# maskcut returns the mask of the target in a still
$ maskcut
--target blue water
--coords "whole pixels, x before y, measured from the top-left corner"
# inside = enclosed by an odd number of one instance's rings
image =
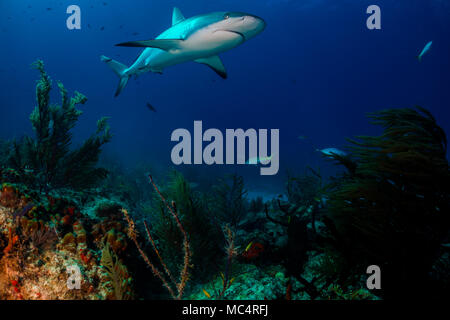
[[[170,158],[172,131],[178,128],[193,129],[193,120],[202,120],[204,128],[280,128],[280,171],[276,177],[260,177],[258,168],[237,166],[181,168],[189,172],[215,173],[238,172],[245,175],[247,184],[255,189],[277,192],[282,189],[287,170],[301,172],[307,164],[330,173],[335,169],[316,152],[315,148],[344,147],[347,137],[378,133],[379,129],[370,125],[365,113],[387,108],[422,106],[430,109],[446,132],[450,132],[450,2],[442,0],[307,0],[303,1],[289,0],[185,0],[181,1],[155,0],[80,0],[62,1],[0,0],[0,138],[10,138],[32,133],[28,117],[35,105],[35,82],[39,74],[29,66],[37,57],[44,60],[47,71],[53,80],[60,80],[70,92],[77,90],[88,96],[88,103],[80,108],[85,112],[75,130],[75,143],[79,143],[94,131],[96,121],[103,116],[109,116],[114,139],[105,148],[104,158],[119,161],[130,168],[139,162],[149,162],[160,168],[173,167]],[[267,23],[266,31],[243,45],[221,55],[228,72],[229,79],[223,80],[207,67],[194,63],[188,63],[169,68],[162,74],[145,74],[130,82],[118,99],[114,97],[118,79],[99,57],[103,54],[130,66],[142,49],[114,47],[116,43],[154,38],[170,26],[173,6],[179,7],[186,17],[213,11],[243,11],[262,17]],[[82,13],[82,30],[66,29],[66,7],[72,4],[80,5]],[[382,30],[366,29],[366,7],[375,3],[381,7]],[[415,58],[428,41],[433,41],[433,45],[420,64]],[[147,101],[156,107],[157,113],[150,112],[146,106]],[[53,90],[54,102],[59,102],[59,95]]]

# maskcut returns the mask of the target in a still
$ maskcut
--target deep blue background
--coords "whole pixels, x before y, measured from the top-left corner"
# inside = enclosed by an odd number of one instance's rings
[[[32,133],[28,117],[35,104],[35,82],[39,74],[28,66],[38,58],[42,58],[52,79],[62,81],[69,91],[78,90],[89,98],[75,133],[77,144],[94,131],[96,120],[102,116],[110,116],[114,140],[106,149],[107,157],[119,159],[128,166],[147,161],[170,167],[171,131],[180,127],[192,129],[194,120],[203,120],[204,128],[279,128],[281,132],[281,166],[278,178],[259,177],[259,171],[254,167],[243,170],[249,185],[263,190],[280,188],[287,169],[300,171],[307,165],[320,166],[331,172],[331,166],[320,157],[315,148],[344,146],[346,137],[377,133],[378,129],[370,125],[364,114],[385,108],[423,106],[432,111],[445,131],[450,133],[450,4],[443,0],[307,0],[303,1],[289,0],[129,0],[76,0],[64,1],[0,0],[0,137],[9,138]],[[146,74],[130,82],[119,98],[113,97],[118,80],[111,70],[98,59],[101,53],[128,65],[134,61],[141,49],[113,47],[118,42],[153,38],[170,26],[173,6],[178,6],[186,17],[212,11],[243,11],[263,17],[268,24],[265,32],[240,47],[220,55],[229,73],[229,80],[223,80],[205,66],[189,63],[167,69],[163,75]],[[82,30],[72,32],[66,28],[66,7],[71,4],[80,5],[82,12]],[[380,5],[382,12],[382,30],[371,31],[366,28],[366,8],[372,4]],[[430,39],[434,45],[420,64],[415,57]],[[237,167],[215,168],[204,171],[236,171]],[[158,110],[152,114],[145,106],[150,101]],[[54,103],[59,102],[59,95],[54,91]],[[299,135],[308,136],[305,140],[298,140]]]

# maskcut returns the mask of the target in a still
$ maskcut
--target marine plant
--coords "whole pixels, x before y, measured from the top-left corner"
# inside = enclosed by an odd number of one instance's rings
[[[246,209],[247,201],[246,197],[247,191],[245,190],[243,177],[235,174],[229,175],[219,181],[221,182],[213,188],[214,194],[211,204],[215,214],[222,223],[230,225],[231,228],[235,228],[246,213]]]
[[[238,248],[235,244],[235,239],[236,235],[234,231],[227,225],[223,226],[223,231],[225,238],[226,242],[225,246],[226,260],[224,268],[224,271],[219,273],[221,280],[221,287],[218,289],[213,285],[214,295],[213,295],[204,288],[202,290],[205,296],[210,299],[222,299],[225,297],[227,289],[231,286],[235,279],[233,276],[233,272],[232,268],[234,260],[238,254]]]
[[[169,213],[176,223],[176,225],[183,238],[183,262],[178,279],[177,280],[170,270],[161,254],[146,222],[144,222],[145,229],[150,243],[162,267],[163,271],[160,271],[156,265],[150,260],[148,256],[143,250],[137,239],[138,233],[134,222],[126,210],[123,208],[123,213],[128,223],[128,236],[135,244],[139,252],[144,260],[151,269],[154,275],[159,278],[173,299],[181,299],[190,276],[191,262],[191,249],[189,237],[180,219],[180,215],[175,202],[168,203],[153,180],[152,176],[150,174],[149,179],[155,190],[166,207]]]
[[[269,213],[269,209],[267,205],[265,207],[266,218],[270,221],[285,227],[287,234],[287,244],[284,250],[284,263],[288,276],[297,278],[304,286],[309,295],[313,298],[319,296],[319,292],[316,289],[313,283],[309,282],[301,276],[305,264],[307,260],[307,252],[311,247],[312,245],[308,236],[308,231],[307,224],[313,219],[308,215],[304,213],[304,209],[295,204],[287,203],[282,203],[279,199],[277,200],[278,208],[283,214],[281,219],[274,219]]]
[[[420,292],[439,295],[439,288],[431,287],[428,274],[439,253],[440,246],[449,232],[450,192],[450,179],[447,155],[447,141],[445,133],[430,112],[418,106],[416,109],[387,109],[369,115],[374,124],[383,127],[383,133],[378,136],[361,136],[356,139],[348,140],[352,143],[350,156],[356,164],[354,172],[349,172],[340,177],[340,182],[330,194],[328,225],[333,237],[335,245],[347,262],[346,275],[355,274],[365,274],[365,269],[370,265],[378,265],[382,271],[383,282],[382,289],[384,297],[403,297]]]
[[[131,279],[128,274],[126,267],[122,263],[112,249],[110,248],[109,243],[106,242],[101,252],[102,253],[100,263],[104,270],[109,281],[107,283],[111,288],[112,293],[110,297],[116,300],[127,300],[132,298],[132,294],[130,284]]]
[[[223,224],[217,219],[215,219],[215,207],[209,207],[210,201],[204,193],[193,190],[190,184],[181,173],[174,171],[169,176],[168,184],[159,188],[162,194],[167,199],[176,203],[180,218],[186,231],[190,236],[190,242],[192,250],[195,254],[192,258],[192,264],[195,266],[192,271],[192,279],[204,279],[215,274],[218,267],[215,262],[222,256],[220,252],[223,242],[221,229]],[[149,224],[151,229],[159,243],[162,253],[169,267],[173,268],[177,266],[181,263],[180,258],[172,254],[174,252],[181,252],[183,249],[183,239],[181,234],[165,203],[161,199],[160,195],[155,191],[150,214]]]
[[[97,131],[82,144],[79,148],[71,150],[72,131],[82,113],[76,106],[87,102],[87,98],[77,91],[73,97],[69,97],[67,91],[61,82],[56,82],[62,97],[61,105],[51,105],[50,100],[50,94],[52,87],[52,83],[44,68],[44,63],[38,59],[32,66],[40,72],[40,79],[37,83],[36,88],[37,105],[31,114],[30,119],[35,135],[35,139],[27,136],[18,141],[13,141],[7,165],[17,171],[23,182],[39,188],[46,191],[53,188],[68,187],[80,189],[92,186],[106,176],[106,170],[96,167],[102,146],[111,140],[112,136],[106,118],[100,119],[97,124]]]
[[[57,234],[54,228],[50,228],[50,227],[43,224],[41,224],[41,226],[32,231],[30,238],[31,242],[35,248],[43,248],[43,249],[51,247],[54,244],[57,239]]]
[[[316,200],[321,197],[324,191],[322,183],[322,178],[319,172],[310,167],[307,168],[310,169],[303,174],[298,176],[288,175],[286,186],[287,197],[289,202],[298,206],[309,206],[314,204],[318,201]]]

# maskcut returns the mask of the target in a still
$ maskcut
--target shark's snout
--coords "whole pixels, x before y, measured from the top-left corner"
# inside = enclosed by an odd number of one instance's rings
[[[263,19],[253,15],[247,15],[245,16],[244,17],[244,24],[248,24],[249,31],[247,31],[247,33],[249,37],[253,37],[264,31],[265,27],[266,27],[266,23]]]
[[[227,13],[226,16],[231,18],[228,24],[228,30],[233,30],[236,34],[241,34],[244,39],[248,40],[252,38],[260,33],[265,29],[266,25],[265,21],[261,18],[250,14],[238,12],[234,12],[232,13]]]

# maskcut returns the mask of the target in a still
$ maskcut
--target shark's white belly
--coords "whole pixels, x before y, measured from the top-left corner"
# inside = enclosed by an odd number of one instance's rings
[[[146,57],[141,59],[141,70],[145,66],[146,71],[161,72],[168,67],[190,61],[194,61],[198,59],[214,56],[231,49],[241,44],[244,40],[240,35],[232,32],[224,31],[217,31],[213,32],[207,29],[191,35],[188,39],[183,42],[182,46],[178,49],[167,51],[159,49],[146,49],[143,53]]]

